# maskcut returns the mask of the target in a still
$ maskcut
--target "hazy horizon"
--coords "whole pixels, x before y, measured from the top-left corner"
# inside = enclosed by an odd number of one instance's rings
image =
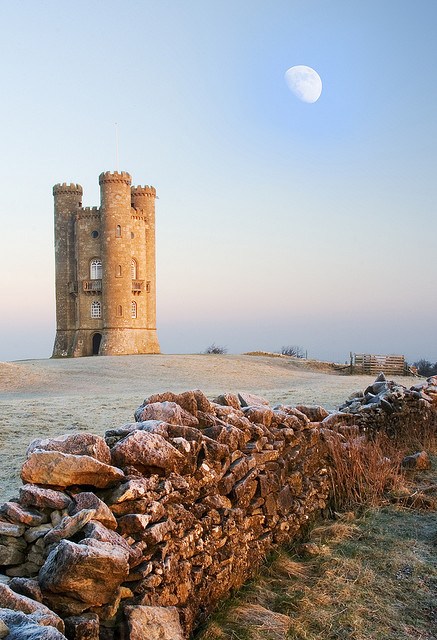
[[[230,354],[254,350],[278,351],[284,344],[299,344],[311,357],[344,363],[352,352],[404,354],[410,363],[423,357],[437,362],[437,347],[430,335],[437,309],[434,281],[436,220],[436,42],[437,4],[431,0],[354,3],[345,1],[241,0],[216,2],[155,0],[116,2],[4,2],[0,7],[3,95],[0,105],[2,137],[0,208],[2,219],[0,262],[1,272],[0,361],[50,357],[55,334],[53,219],[52,186],[59,182],[78,182],[84,187],[84,206],[99,206],[98,174],[115,168],[115,122],[118,122],[120,170],[130,171],[135,185],[153,184],[157,190],[157,331],[163,353],[200,353],[213,342],[227,347]],[[295,64],[313,67],[323,80],[322,94],[315,104],[301,103],[287,87],[283,74]]]

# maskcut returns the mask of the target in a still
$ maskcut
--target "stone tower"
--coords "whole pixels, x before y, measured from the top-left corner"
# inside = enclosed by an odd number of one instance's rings
[[[156,190],[152,187],[131,187],[131,176],[126,172],[104,172],[99,177],[101,200],[100,208],[82,208],[82,186],[75,184],[58,184],[53,187],[55,220],[56,304],[57,329],[53,353],[53,357],[66,356],[113,355],[151,353],[160,353],[156,329],[155,211]]]

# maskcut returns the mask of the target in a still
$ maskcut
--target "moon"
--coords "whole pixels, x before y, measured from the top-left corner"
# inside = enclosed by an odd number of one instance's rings
[[[300,100],[307,103],[313,103],[317,101],[321,94],[322,88],[322,82],[320,77],[316,71],[310,67],[302,65],[298,65],[292,67],[285,72],[285,79],[289,88],[295,95]]]

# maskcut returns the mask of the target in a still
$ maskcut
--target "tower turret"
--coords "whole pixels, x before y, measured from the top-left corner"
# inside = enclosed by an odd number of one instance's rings
[[[145,218],[145,271],[144,276],[145,284],[144,288],[146,293],[145,308],[145,326],[150,329],[156,329],[156,263],[155,240],[155,209],[156,189],[152,186],[147,185],[144,187],[138,186],[131,189],[132,206],[135,210],[135,215]]]
[[[64,184],[57,184],[53,187],[54,203],[55,274],[56,308],[56,337],[52,356],[65,356],[72,355],[76,316],[75,300],[70,293],[76,279],[74,236],[74,224],[76,215],[82,203],[83,188],[78,184]]]

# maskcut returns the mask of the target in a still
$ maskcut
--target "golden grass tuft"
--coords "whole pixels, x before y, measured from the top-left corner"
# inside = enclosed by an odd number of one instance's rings
[[[319,525],[312,530],[311,537],[312,540],[317,541],[328,540],[332,542],[339,542],[345,539],[357,537],[359,534],[359,527],[355,524],[351,524],[347,522],[339,521],[333,523],[329,522]]]
[[[275,612],[260,605],[250,603],[235,607],[232,611],[230,617],[231,621],[238,622],[247,625],[250,629],[252,633],[251,638],[254,640],[285,640],[290,627],[291,621],[290,617],[281,613]]]
[[[274,575],[285,577],[292,579],[303,580],[308,577],[311,570],[309,563],[299,562],[290,558],[290,557],[281,551],[279,555],[271,566],[271,573]]]

